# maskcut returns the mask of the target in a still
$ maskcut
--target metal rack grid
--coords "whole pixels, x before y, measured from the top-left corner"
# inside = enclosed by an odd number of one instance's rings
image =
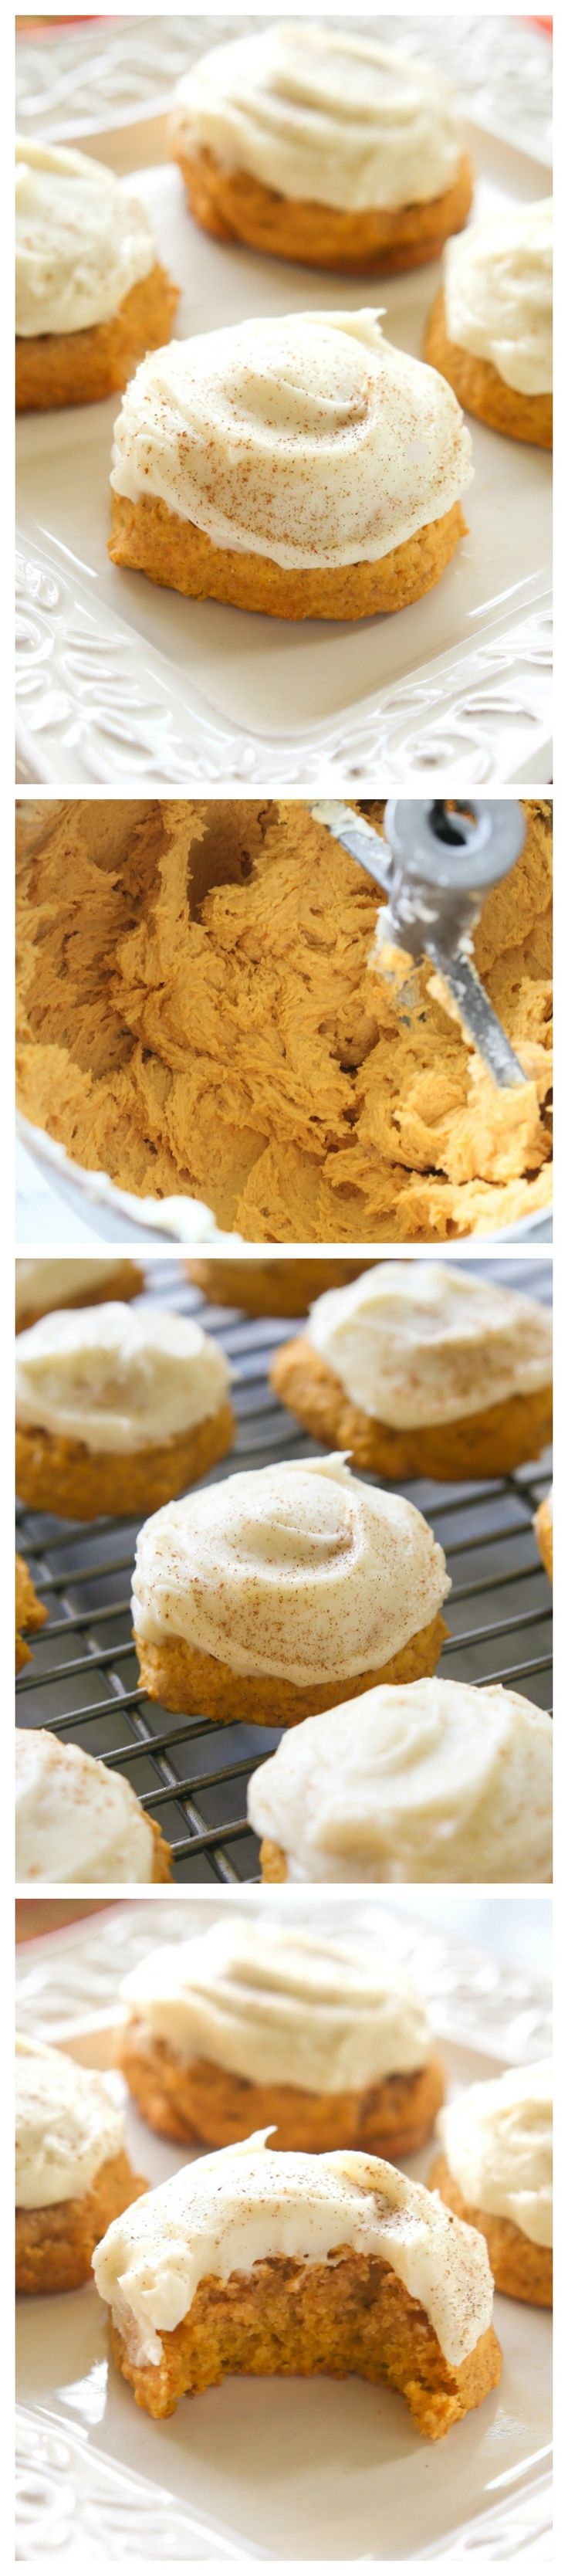
[[[169,1716],[141,1690],[131,1632],[129,1585],[138,1523],[106,1519],[87,1524],[66,1523],[23,1509],[17,1513],[17,1543],[50,1614],[45,1627],[33,1640],[33,1658],[17,1683],[17,1719],[24,1726],[49,1728],[124,1773],[172,1846],[177,1882],[238,1884],[258,1877],[258,1844],[246,1821],[246,1784],[254,1768],[277,1746],[279,1730]],[[443,1648],[442,1671],[466,1682],[507,1682],[542,1707],[551,1705],[551,1592],[534,1543],[533,1515],[551,1480],[550,1457],[498,1482],[452,1486],[416,1480],[407,1489],[445,1549],[453,1587],[444,1611],[452,1634]],[[319,1454],[319,1448],[279,1405],[268,1383],[267,1370],[276,1344],[301,1326],[270,1320],[252,1320],[212,1305],[187,1283],[177,1262],[152,1260],[147,1269],[145,1298],[196,1315],[222,1344],[236,1373],[233,1394],[238,1423],[237,1447],[204,1481],[206,1485],[243,1468]],[[552,1288],[551,1260],[488,1261],[491,1276],[549,1301]]]

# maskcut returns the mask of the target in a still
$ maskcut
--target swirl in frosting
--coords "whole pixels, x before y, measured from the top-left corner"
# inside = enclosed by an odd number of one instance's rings
[[[130,196],[113,172],[86,154],[27,138],[16,142],[16,335],[22,337],[78,331],[111,320],[131,290],[155,266],[156,254],[150,223],[143,206]]]
[[[256,1772],[249,1785],[248,1812],[253,1828],[285,1851],[289,1878],[304,1881],[439,1882],[550,1881],[552,1870],[552,1726],[550,1717],[518,1695],[500,1686],[474,1687],[436,1677],[398,1686],[376,1686],[357,1699],[310,1718],[283,1738],[275,1754]]]
[[[153,2039],[163,2040],[187,2064],[200,2057],[254,2083],[293,2084],[301,2089],[332,2094],[376,2083],[396,2073],[409,2074],[426,2065],[433,2041],[426,2011],[404,1967],[380,1948],[367,1950],[362,1941],[334,1938],[302,1929],[269,1928],[232,1919],[220,1922],[188,1940],[152,1951],[125,1979],[121,1992],[133,2015]]]
[[[463,146],[452,90],[444,75],[359,33],[295,20],[266,27],[211,49],[182,78],[175,98],[174,135],[184,149],[209,149],[223,169],[244,171],[282,197],[351,211],[390,210],[435,199],[455,182]]]
[[[444,1556],[421,1513],[403,1498],[356,1480],[340,1454],[326,1459],[276,1465],[238,1475],[162,1508],[146,1522],[139,1534],[133,1583],[133,1617],[136,1636],[155,1641],[174,1636],[228,1664],[235,1673],[279,1676],[300,1687],[380,1669],[437,1615],[450,1587]]]
[[[18,1336],[16,1352],[16,1417],[19,1422],[82,1443],[94,1453],[126,1453],[168,1442],[215,1414],[226,1398],[231,1372],[222,1350],[194,1320],[160,1310],[111,1304],[50,1313]]]
[[[384,340],[376,311],[295,314],[282,318],[254,318],[150,352],[127,387],[115,428],[111,482],[115,491],[135,503],[149,496],[162,500],[174,515],[197,526],[218,547],[252,552],[286,567],[331,568],[380,559],[447,512],[464,495],[472,477],[471,440],[454,393],[439,373]]]
[[[65,2200],[78,2198],[89,2192],[101,2165],[117,2156],[123,2146],[123,2120],[100,2075],[84,2069],[59,2051],[22,2038],[16,2042],[15,2112],[16,2116],[16,2208],[47,2208]]]
[[[451,2172],[468,2205],[512,2222],[535,2244],[551,2248],[553,2237],[552,2162],[552,2058],[510,2069],[495,2079],[473,2085],[438,2115],[437,2130]]]
[[[395,1429],[459,1420],[520,1394],[527,1395],[548,1385],[552,1374],[552,1321],[547,1309],[535,1300],[496,1284],[478,1264],[473,1271],[431,1262],[385,1262],[345,1287],[325,1293],[312,1307],[305,1331],[308,1339],[340,1381],[352,1403]]]
[[[161,2359],[161,2334],[173,2331],[190,2310],[201,2279],[208,2276],[226,2282],[234,2272],[250,2275],[256,2263],[284,2256],[317,2263],[332,2258],[338,2246],[385,2260],[427,2312],[447,2361],[457,2367],[491,2323],[493,2287],[485,2238],[452,2216],[435,2195],[382,2160],[353,2150],[313,2155],[267,2150],[269,2130],[191,2163],[112,2222],[94,2256],[95,2286],[108,2305],[133,2357],[154,2366]]]
[[[493,365],[507,386],[528,398],[552,390],[552,198],[487,214],[447,244],[444,256],[444,287],[447,327],[450,340]]]

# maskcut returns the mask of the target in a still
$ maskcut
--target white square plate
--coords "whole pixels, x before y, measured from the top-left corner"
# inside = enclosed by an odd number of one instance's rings
[[[354,625],[283,621],[181,597],[111,565],[107,552],[112,432],[117,398],[102,404],[19,419],[18,430],[18,581],[17,650],[18,749],[21,774],[60,786],[242,782],[278,788],[316,780],[381,778],[381,787],[433,785],[439,769],[447,790],[516,781],[547,783],[551,765],[551,458],[471,422],[476,476],[465,504],[470,531],[436,589],[409,610]],[[186,210],[181,175],[166,159],[166,120],[158,115],[140,128],[139,149],[148,159],[132,181],[152,216],[159,254],[183,289],[175,331],[182,337],[254,315],[371,304],[384,309],[387,336],[417,357],[441,271],[436,263],[396,280],[346,281],[213,242],[194,225]],[[540,162],[475,128],[468,137],[477,172],[476,210],[544,194],[549,182]],[[119,171],[132,162],[132,130],[114,129],[89,144]]]
[[[525,2551],[543,2565],[549,2556],[551,2407],[550,2390],[551,2321],[548,2315],[497,2297],[494,2319],[505,2357],[500,2389],[436,2446],[419,2439],[399,2397],[356,2381],[228,2380],[221,2389],[182,2404],[168,2423],[151,2423],[107,2360],[106,2317],[93,2288],[78,2294],[19,2302],[18,2375],[21,2496],[18,2556],[34,2559],[46,2552],[84,2559],[258,2557],[290,2562],[427,2559],[474,2548],[481,2565]],[[427,1995],[453,2088],[493,2072],[510,2054],[542,2054],[547,2046],[540,1983],[386,1909],[349,1898],[349,1920],[380,1934],[406,1957]],[[97,1924],[29,1945],[20,1960],[25,2026],[48,2038],[54,2036],[54,2018],[106,2000],[124,1969],[152,1942],[188,1930],[187,1903],[154,1900],[150,1930],[147,1903],[118,1907]],[[156,2184],[185,2160],[179,2151],[157,2140],[129,2107],[126,2138],[134,2166]],[[421,2179],[429,2170],[431,2147],[406,2167]],[[199,1898],[201,1926],[219,1909]],[[325,1904],[327,1928],[346,1910]],[[266,1922],[266,1904],[246,1900]],[[273,1915],[282,1911],[282,1899],[269,1901]]]

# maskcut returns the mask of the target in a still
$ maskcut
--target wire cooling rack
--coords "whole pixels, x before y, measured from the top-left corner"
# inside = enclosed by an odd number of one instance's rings
[[[106,1519],[77,1525],[24,1510],[17,1512],[17,1541],[50,1617],[33,1642],[33,1659],[17,1683],[17,1722],[49,1729],[124,1773],[173,1848],[175,1877],[179,1882],[239,1884],[259,1876],[258,1844],[246,1820],[246,1784],[252,1772],[280,1740],[278,1730],[170,1716],[141,1690],[131,1634],[130,1581],[138,1523]],[[551,1592],[535,1546],[533,1515],[550,1482],[551,1460],[545,1457],[499,1482],[450,1486],[417,1479],[405,1490],[424,1513],[446,1553],[453,1588],[444,1611],[451,1634],[442,1652],[442,1671],[464,1682],[507,1682],[542,1708],[551,1706]],[[238,1423],[237,1447],[205,1480],[206,1485],[240,1469],[321,1453],[277,1402],[268,1382],[270,1358],[277,1344],[302,1326],[270,1320],[251,1320],[208,1303],[185,1280],[180,1265],[167,1259],[148,1264],[144,1300],[196,1315],[222,1344],[235,1372],[233,1397]],[[488,1261],[491,1277],[549,1301],[553,1284],[550,1259]]]

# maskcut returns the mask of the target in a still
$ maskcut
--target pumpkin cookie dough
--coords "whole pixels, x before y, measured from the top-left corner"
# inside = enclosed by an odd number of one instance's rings
[[[500,2292],[538,2306],[553,2306],[552,2059],[512,2068],[496,2079],[474,2085],[440,2113],[436,2124],[443,2150],[431,2171],[430,2186],[459,2218],[476,2227],[485,2236],[495,2283]]]
[[[525,1084],[501,1093],[464,1037],[427,962],[415,970],[416,1008],[402,1013],[375,943],[381,899],[372,883],[299,800],[240,802],[174,800],[64,804],[38,850],[23,859],[19,881],[18,1093],[21,1110],[65,1147],[75,1163],[102,1172],[139,1198],[193,1195],[212,1206],[219,1226],[256,1243],[436,1243],[518,1222],[550,1203],[552,807],[547,800],[527,800],[525,848],[507,880],[490,894],[473,937],[474,960],[528,1077]],[[380,829],[382,805],[366,807]]]

